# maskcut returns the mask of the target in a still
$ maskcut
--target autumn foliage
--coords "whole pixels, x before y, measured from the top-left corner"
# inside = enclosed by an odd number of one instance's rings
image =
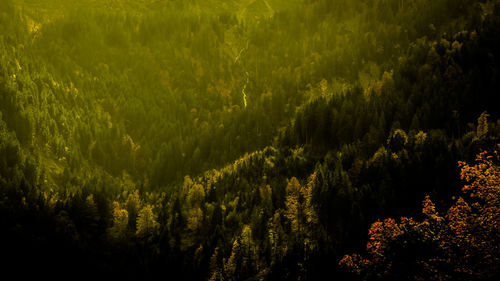
[[[344,256],[340,262],[340,266],[369,280],[498,280],[500,260],[500,175],[498,147],[496,152],[492,153],[483,152],[477,155],[475,165],[470,165],[464,162],[458,162],[461,169],[460,177],[467,182],[462,189],[463,195],[457,199],[453,198],[454,203],[445,214],[440,214],[428,195],[422,203],[423,221],[418,221],[412,218],[402,217],[398,222],[391,218],[373,223],[369,231],[369,240],[367,244],[368,259],[356,254]]]

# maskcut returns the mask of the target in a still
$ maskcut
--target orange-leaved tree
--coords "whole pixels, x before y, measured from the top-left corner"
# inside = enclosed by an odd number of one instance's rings
[[[399,222],[390,218],[373,223],[369,231],[369,240],[367,244],[368,259],[356,254],[344,256],[339,263],[340,266],[358,275],[365,280],[500,280],[500,191],[499,144],[493,153],[483,152],[477,155],[475,165],[470,165],[464,162],[458,162],[461,169],[461,178],[467,182],[462,189],[464,196],[454,200],[453,204],[444,215],[437,212],[434,204],[427,195],[423,203],[423,211],[424,218],[421,222],[411,218],[401,218]]]

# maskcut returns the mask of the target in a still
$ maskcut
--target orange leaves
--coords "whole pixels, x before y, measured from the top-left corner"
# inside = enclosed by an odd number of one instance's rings
[[[368,234],[370,235],[369,241],[367,244],[367,251],[375,256],[383,256],[383,251],[385,248],[385,242],[395,238],[396,237],[403,234],[404,230],[400,226],[394,219],[388,218],[382,222],[378,221],[372,224]]]
[[[439,215],[436,210],[435,207],[434,203],[431,201],[429,196],[426,196],[424,201],[422,203],[423,207],[422,209],[422,213],[426,215],[428,219],[429,219],[436,222],[441,222],[444,218],[440,216]]]
[[[464,162],[458,162],[461,169],[460,177],[468,182],[462,189],[465,194],[470,196],[459,197],[456,201],[448,210],[445,217],[440,216],[428,195],[422,203],[422,212],[426,217],[421,223],[409,218],[401,218],[399,225],[395,220],[390,218],[373,223],[368,233],[370,237],[366,248],[372,259],[364,259],[355,254],[345,256],[338,264],[354,273],[367,275],[374,274],[381,276],[390,275],[395,263],[400,263],[402,259],[406,259],[407,266],[419,265],[420,269],[413,273],[416,279],[429,280],[452,280],[456,277],[464,279],[491,279],[498,270],[500,262],[500,200],[500,167],[496,164],[500,159],[496,150],[493,155],[483,152],[476,156],[476,164],[472,166]],[[410,256],[405,250],[408,245],[414,245],[418,249],[423,248],[428,250],[418,257]]]
[[[448,210],[446,218],[448,220],[448,224],[452,229],[456,231],[462,228],[466,225],[467,225],[467,219],[470,214],[471,210],[471,208],[467,202],[461,197],[460,197],[454,205]]]
[[[485,151],[477,155],[475,165],[471,166],[464,162],[460,162],[461,172],[461,178],[466,180],[469,183],[462,188],[463,192],[470,195],[469,203],[460,197],[455,204],[448,211],[447,218],[450,227],[454,234],[453,240],[464,252],[464,258],[460,260],[462,264],[461,269],[471,272],[476,276],[487,277],[492,273],[484,270],[484,267],[495,267],[500,261],[499,254],[500,250],[498,233],[500,233],[500,167],[496,164],[499,160],[498,152],[496,150],[492,156]],[[478,259],[481,263],[473,264],[470,263]]]
[[[367,259],[364,259],[360,256],[356,254],[351,254],[353,255],[345,255],[339,262],[339,266],[350,269],[352,271],[353,271],[358,274],[361,273],[362,269],[365,268],[371,264],[371,261]]]
[[[485,151],[476,156],[477,165],[471,166],[463,162],[459,162],[459,166],[461,167],[461,179],[464,179],[470,183],[464,186],[462,190],[465,192],[470,192],[470,197],[477,197],[478,199],[485,200],[486,204],[498,204],[500,193],[500,168],[492,163],[494,159],[498,160],[499,156],[496,152],[494,156],[491,156]]]
[[[427,195],[425,198],[424,202],[423,200],[423,206],[422,213],[428,216],[431,216],[436,214],[435,206],[433,202],[431,201],[429,196]]]

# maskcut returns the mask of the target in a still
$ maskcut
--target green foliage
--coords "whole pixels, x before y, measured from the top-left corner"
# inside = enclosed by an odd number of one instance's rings
[[[2,180],[2,184],[5,184],[10,181],[15,180],[17,170],[23,165],[23,160],[19,143],[15,135],[8,131],[5,124],[1,119],[2,115],[0,113],[0,172],[1,170],[0,179]]]
[[[153,211],[153,207],[148,204],[142,208],[139,212],[137,219],[137,228],[136,235],[143,237],[156,234],[158,230],[159,226],[158,222],[156,220],[156,216]]]
[[[404,148],[408,141],[408,138],[406,134],[403,130],[399,129],[397,129],[390,135],[387,141],[387,144],[390,149],[395,152],[399,152],[400,151]]]
[[[345,252],[363,249],[367,225],[378,218],[388,216],[415,216],[419,210],[418,199],[429,193],[438,205],[446,205],[458,185],[457,160],[471,160],[479,150],[496,146],[500,135],[499,110],[495,99],[499,89],[500,9],[498,0],[354,0],[287,1],[283,0],[124,1],[0,0],[0,247],[10,262],[4,268],[29,267],[40,273],[57,265],[56,273],[74,272],[139,279],[167,276],[181,280],[316,280],[329,276],[340,279],[351,278],[333,266]],[[419,228],[407,235],[421,235]],[[427,247],[434,242],[423,239]]]
[[[121,208],[119,203],[115,201],[114,203],[113,201],[113,221],[112,226],[109,231],[110,231],[110,235],[115,239],[119,240],[120,239],[124,239],[127,233],[127,227],[129,222],[129,218],[127,210]]]
[[[487,119],[489,115],[485,112],[483,112],[479,117],[477,123],[478,123],[477,128],[477,137],[480,139],[484,139],[486,136],[488,132],[488,123]]]

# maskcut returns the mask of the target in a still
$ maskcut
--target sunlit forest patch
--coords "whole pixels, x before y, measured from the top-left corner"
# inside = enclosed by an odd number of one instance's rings
[[[499,276],[499,177],[500,124],[499,113],[500,1],[494,0],[153,0],[0,0],[0,246],[5,274],[33,274],[40,278],[100,277],[133,279],[218,280],[341,280],[497,280]]]

